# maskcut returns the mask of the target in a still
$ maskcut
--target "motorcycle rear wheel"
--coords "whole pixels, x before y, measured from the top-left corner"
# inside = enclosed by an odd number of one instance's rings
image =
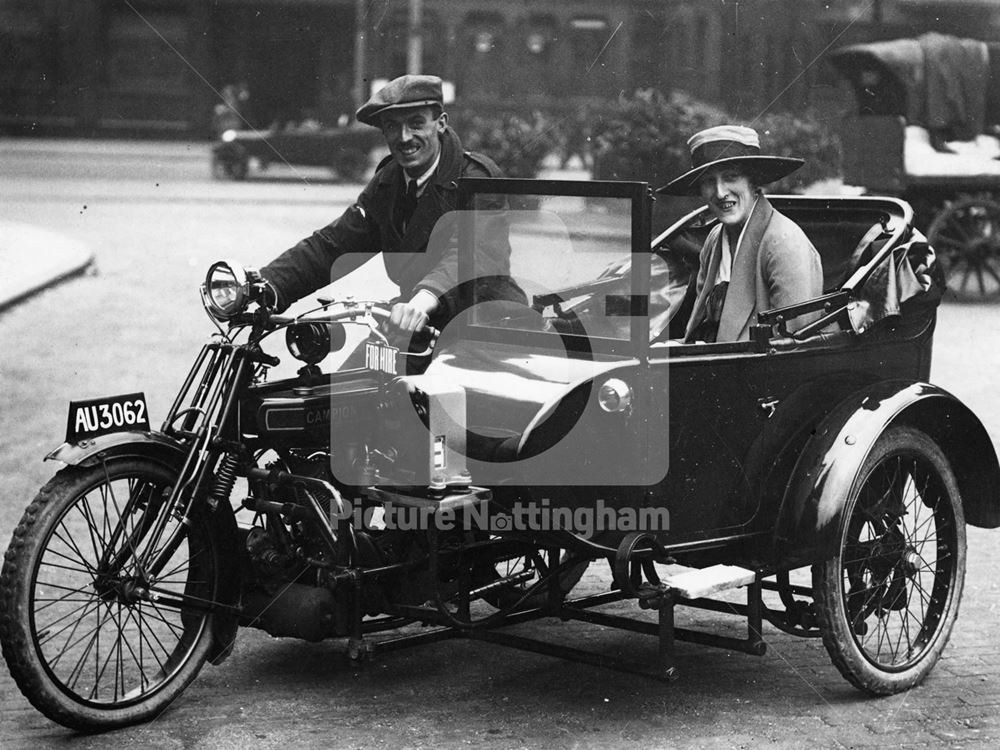
[[[166,709],[198,674],[213,643],[212,615],[169,603],[185,596],[213,602],[220,586],[220,549],[205,515],[194,515],[186,529],[174,515],[168,519],[164,535],[154,542],[152,529],[176,480],[176,471],[148,459],[124,459],[89,468],[71,467],[61,470],[38,493],[15,530],[0,577],[0,643],[12,676],[28,700],[47,717],[74,730],[102,731],[152,719]],[[137,560],[153,544],[164,562],[157,571],[141,570]]]
[[[516,584],[504,587],[502,586],[484,595],[483,599],[497,609],[511,609],[518,610],[542,607],[548,602],[549,593],[544,586],[529,595],[528,590],[542,579],[544,575],[538,564],[539,560],[549,563],[545,550],[539,549],[532,554],[499,561],[493,566],[492,575],[499,581],[515,576],[521,579]],[[557,588],[561,596],[567,596],[581,579],[590,564],[585,560],[569,565],[560,572],[557,579]],[[565,564],[569,558],[564,553],[559,560],[559,564]]]

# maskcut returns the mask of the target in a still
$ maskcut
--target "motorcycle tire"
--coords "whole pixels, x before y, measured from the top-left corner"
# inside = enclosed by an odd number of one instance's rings
[[[959,490],[947,458],[926,434],[908,427],[893,427],[884,432],[868,455],[850,493],[841,518],[835,555],[813,567],[813,586],[816,614],[825,647],[842,675],[855,687],[873,695],[887,695],[904,691],[920,683],[933,668],[944,649],[957,616],[963,586],[966,556],[966,528]]]
[[[163,535],[153,531],[176,479],[176,471],[148,458],[114,460],[94,467],[68,467],[58,472],[39,492],[15,529],[0,577],[0,644],[13,678],[28,700],[47,717],[69,728],[90,732],[107,730],[153,719],[166,709],[198,674],[213,645],[213,614],[181,607],[177,600],[183,596],[214,602],[220,585],[221,550],[207,512],[193,513],[186,528],[173,514],[167,517]],[[138,558],[152,548],[161,562],[156,572],[140,569]]]

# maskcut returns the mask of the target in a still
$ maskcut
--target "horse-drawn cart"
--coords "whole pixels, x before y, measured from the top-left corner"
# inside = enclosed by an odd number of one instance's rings
[[[858,110],[842,119],[840,132],[843,148],[844,183],[861,187],[871,193],[888,193],[903,197],[915,207],[917,225],[926,233],[948,272],[949,287],[960,296],[1000,297],[1000,70],[1000,45],[927,33],[921,37],[854,45],[836,50],[829,59],[835,68],[853,87]]]

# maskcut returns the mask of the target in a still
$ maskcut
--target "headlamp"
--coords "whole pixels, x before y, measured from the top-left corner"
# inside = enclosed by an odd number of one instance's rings
[[[346,342],[346,330],[343,324],[336,322],[321,322],[315,321],[295,323],[289,326],[286,331],[286,343],[291,354],[297,359],[311,365],[319,363],[329,354],[343,348]]]
[[[632,392],[628,384],[618,378],[611,378],[601,385],[598,391],[598,403],[603,410],[610,413],[623,412],[630,407],[632,400]]]
[[[211,314],[219,320],[227,320],[244,311],[250,300],[250,291],[247,270],[241,265],[233,261],[224,260],[214,263],[209,269],[202,290],[206,306]]]

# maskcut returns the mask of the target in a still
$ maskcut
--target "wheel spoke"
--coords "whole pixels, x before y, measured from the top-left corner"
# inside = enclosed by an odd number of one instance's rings
[[[993,264],[989,259],[985,259],[982,266],[992,278],[995,283],[1000,287],[1000,275],[997,271]]]
[[[123,656],[122,645],[127,649],[128,654],[138,669],[140,677],[140,685],[145,684],[145,674],[141,655],[137,655],[130,640],[127,638],[123,637],[130,619],[134,622],[132,608],[125,608],[125,622],[119,624],[120,630],[120,638],[119,653],[120,657]],[[128,691],[126,683],[126,677],[124,669],[125,665],[125,659],[120,658],[119,669],[120,667],[122,694],[124,696]],[[139,632],[139,643],[141,648],[142,640],[142,634],[141,625],[135,623]]]
[[[46,562],[40,567],[44,567],[47,569],[51,568],[57,570],[63,570],[76,573],[84,572],[77,567],[71,567],[67,565],[50,562]],[[56,553],[52,553],[58,557],[62,557],[65,559],[70,559]]]
[[[39,580],[36,584],[36,586],[40,586],[57,590],[66,591],[73,593],[83,593],[86,589],[78,587],[73,588],[52,582]]]
[[[91,576],[96,575],[96,569],[85,561],[75,559],[64,553],[51,548],[47,550],[46,554],[60,558],[70,563],[78,564],[76,568],[66,568],[69,570],[75,570],[78,572],[84,572]],[[79,566],[79,562],[83,562],[83,566]],[[46,562],[45,565],[52,564]]]
[[[966,222],[958,216],[956,216],[954,221],[947,225],[946,231],[953,233],[956,238],[956,241],[960,243],[964,246],[968,244],[971,240],[970,232],[966,229],[965,224]]]
[[[101,558],[99,541],[104,541],[96,536],[100,531],[99,526],[93,516],[87,497],[84,497],[75,507],[78,512],[84,519],[91,544],[91,549],[93,553],[93,559],[98,562]]]
[[[168,579],[178,574],[190,572],[192,559],[191,557],[185,557],[172,568],[168,571],[164,573],[160,573],[157,577],[157,581],[162,584]]]
[[[72,628],[74,632],[86,615],[86,611],[97,604],[97,599],[92,599],[80,606],[74,607],[60,617],[45,624],[44,628],[40,630],[38,645],[43,646],[67,630]],[[82,610],[84,610],[83,614],[69,622],[58,630],[52,633],[52,629],[69,618],[74,617]]]
[[[907,657],[911,656],[913,645],[913,639],[910,629],[910,622],[912,617],[911,604],[913,596],[914,587],[908,587],[905,605],[901,613],[902,628],[900,630],[902,638],[904,634],[907,648]]]
[[[175,699],[204,663],[211,640],[211,605],[217,603],[220,558],[216,538],[198,507],[183,524],[167,512],[166,502],[177,483],[177,472],[162,462],[141,458],[118,458],[90,467],[64,467],[34,499],[17,530],[28,542],[11,548],[0,602],[17,622],[3,632],[3,648],[23,655],[10,670],[20,689],[49,717],[74,729],[104,730],[154,717]],[[160,569],[158,580],[142,573],[152,561]],[[161,594],[169,604],[145,601],[150,592]]]
[[[140,631],[140,639],[149,645],[149,651],[156,661],[159,668],[164,671],[164,663],[157,654],[157,647],[165,656],[170,653],[169,649],[164,645],[155,629],[148,626],[144,634],[140,623],[145,621],[146,615],[142,611],[142,604],[140,603],[136,608],[138,612],[137,619],[137,625]],[[149,641],[150,637],[156,642],[155,645]]]
[[[980,294],[985,295],[986,293],[986,288],[982,265],[980,262],[975,265],[975,271],[979,286]]]
[[[184,635],[184,629],[168,619],[163,613],[158,604],[149,602],[145,602],[146,605],[152,607],[154,612],[147,613],[147,617],[153,618],[167,626],[179,640]]]
[[[71,536],[69,541],[61,534],[57,532],[52,535],[63,543],[69,549],[77,554],[80,563],[85,567],[88,572],[96,574],[96,568],[88,563],[79,549],[75,541]],[[62,556],[71,561],[73,560],[64,555]],[[54,554],[58,554],[53,550],[49,550]]]
[[[87,604],[83,609],[84,610],[74,622],[70,623],[71,629],[69,633],[64,640],[66,644],[63,649],[56,653],[55,658],[51,660],[50,667],[54,668],[66,653],[78,643],[82,641],[90,633],[85,633],[80,639],[73,643],[70,643],[77,633],[80,627],[91,614],[99,612],[99,603],[95,600]],[[52,637],[39,640],[38,647],[41,648],[47,641],[52,639]],[[64,628],[59,632],[62,632],[68,628]],[[48,634],[45,630],[42,635]]]
[[[97,619],[97,623],[92,629],[80,636],[75,642],[68,644],[63,652],[67,652],[89,637],[90,639],[79,658],[77,663],[71,671],[68,679],[65,684],[75,690],[76,682],[82,674],[92,650],[95,655],[95,669],[100,660],[100,633],[107,620],[102,614],[99,602],[93,612]]]

